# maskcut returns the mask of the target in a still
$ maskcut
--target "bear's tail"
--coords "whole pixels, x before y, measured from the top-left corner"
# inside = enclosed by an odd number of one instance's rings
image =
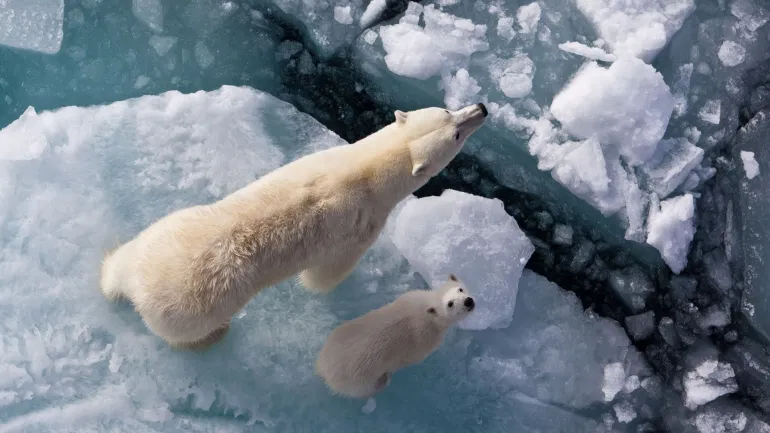
[[[124,297],[124,294],[121,289],[121,282],[119,276],[119,262],[118,253],[121,246],[116,246],[105,251],[101,264],[100,283],[100,289],[103,295],[110,301],[116,301]]]

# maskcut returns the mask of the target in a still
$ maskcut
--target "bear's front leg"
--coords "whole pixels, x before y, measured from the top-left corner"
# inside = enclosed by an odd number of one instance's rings
[[[306,269],[299,274],[299,282],[307,289],[321,293],[327,293],[331,291],[340,283],[351,274],[364,254],[373,243],[376,237],[359,246],[349,249],[343,253],[338,255],[325,258],[322,263],[316,266]]]

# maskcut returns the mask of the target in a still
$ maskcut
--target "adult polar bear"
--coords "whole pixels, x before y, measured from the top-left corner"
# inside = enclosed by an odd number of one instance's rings
[[[329,292],[351,273],[361,257],[377,238],[394,206],[437,174],[459,153],[466,139],[484,123],[487,111],[483,104],[475,104],[454,112],[436,107],[407,112],[396,111],[393,123],[353,144],[338,146],[305,156],[279,168],[217,202],[178,210],[155,222],[131,240],[105,256],[101,269],[100,288],[108,299],[128,298],[151,331],[176,348],[202,350],[219,341],[227,333],[231,317],[259,292],[299,273],[299,280],[305,287],[318,292]]]

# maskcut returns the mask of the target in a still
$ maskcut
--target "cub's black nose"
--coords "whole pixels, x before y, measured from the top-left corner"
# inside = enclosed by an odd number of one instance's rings
[[[480,109],[481,110],[484,117],[486,117],[488,116],[488,112],[484,104],[482,103],[478,103],[477,105]]]
[[[474,299],[469,297],[464,300],[464,306],[470,310],[471,310],[474,308],[475,304]]]

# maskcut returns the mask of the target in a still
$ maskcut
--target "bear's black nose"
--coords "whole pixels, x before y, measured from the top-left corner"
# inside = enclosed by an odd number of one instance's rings
[[[484,104],[482,103],[478,103],[477,105],[482,112],[483,116],[486,117],[488,116],[488,112]]]
[[[464,300],[464,305],[468,310],[472,310],[474,308],[475,304],[473,298],[469,297]]]

